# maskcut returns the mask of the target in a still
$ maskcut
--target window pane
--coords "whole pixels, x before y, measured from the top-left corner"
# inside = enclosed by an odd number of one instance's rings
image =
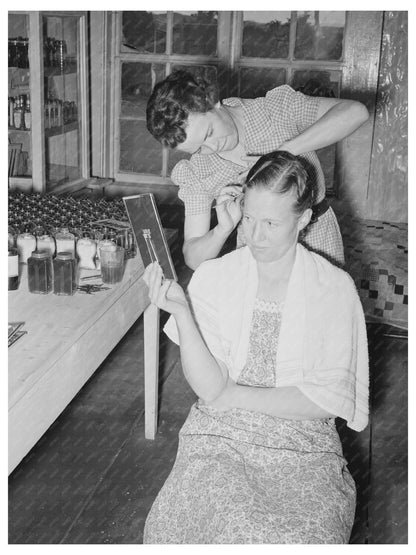
[[[195,12],[189,11],[175,11],[173,15],[173,52],[177,54],[198,55],[208,55],[215,56],[217,53],[217,30],[218,12],[214,11],[199,11]]]
[[[182,159],[188,159],[192,156],[189,154],[184,152],[173,150],[169,150],[168,169],[168,176],[170,176],[172,170],[177,163]]]
[[[339,97],[340,90],[341,72],[337,71],[302,70],[298,70],[294,72],[293,77],[292,87],[296,90],[300,91],[307,95],[314,96]]]
[[[29,43],[29,23],[27,14],[9,14],[8,14],[8,117],[9,161],[9,176],[22,176],[29,177],[32,173],[31,111],[29,112],[31,100],[30,95],[30,74],[28,53]]]
[[[295,58],[307,60],[340,60],[342,57],[342,50],[345,22],[345,11],[327,11],[329,12],[308,11],[304,12],[298,12],[297,19],[295,53]]]
[[[120,122],[120,171],[136,173],[149,173],[161,175],[162,169],[162,148],[159,142],[154,139],[147,129],[145,121],[131,120],[122,120]]]
[[[240,68],[240,89],[239,96],[243,98],[254,98],[265,95],[270,90],[286,82],[286,73],[285,69],[265,68]]]
[[[81,144],[80,125],[81,110],[79,92],[79,62],[80,58],[79,21],[78,16],[49,16],[43,18],[44,60],[44,114],[45,136],[45,164],[47,188],[51,189],[56,185],[81,177],[81,167],[80,148]]]
[[[123,62],[121,70],[121,117],[133,117],[146,118],[146,108],[147,102],[155,84],[165,78],[165,64],[160,64],[133,62]]]
[[[290,11],[283,12],[259,11],[254,12],[250,11],[244,11],[244,17],[242,47],[242,55],[246,57],[287,58],[289,51]]]
[[[122,37],[121,52],[132,52],[137,51],[141,53],[162,53],[166,52],[166,20],[167,12],[133,11],[124,11],[122,19]]]
[[[217,71],[217,67],[213,66],[202,66],[174,64],[171,70],[184,70],[189,72],[193,75],[201,76],[210,83],[214,83],[218,85]]]

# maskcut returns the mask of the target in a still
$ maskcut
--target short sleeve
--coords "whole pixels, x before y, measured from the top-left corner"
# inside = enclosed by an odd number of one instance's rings
[[[320,98],[308,96],[300,92],[294,91],[289,85],[284,85],[271,90],[267,93],[265,98],[266,108],[272,118],[278,122],[286,121],[294,123],[299,134],[316,122]]]
[[[239,173],[238,166],[227,160],[225,160],[216,154],[210,155],[193,155],[190,160],[182,160],[178,162],[172,171],[171,177],[173,182],[180,187],[178,195],[185,205],[185,215],[199,215],[210,211],[213,201],[218,195],[222,187],[238,182],[239,178]]]
[[[196,215],[203,214],[210,211],[212,202],[214,198],[213,194],[209,191],[205,190],[203,179],[189,161],[181,160],[174,168],[171,175],[172,180],[179,188],[178,197],[184,202],[186,215]]]

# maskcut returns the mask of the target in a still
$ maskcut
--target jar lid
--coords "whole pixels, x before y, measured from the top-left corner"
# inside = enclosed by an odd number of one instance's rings
[[[36,250],[31,252],[31,257],[38,259],[43,259],[50,258],[51,256],[49,252],[50,251],[40,251]]]
[[[67,251],[62,251],[64,252],[58,252],[55,257],[61,260],[69,260],[74,258],[73,254],[72,253]]]

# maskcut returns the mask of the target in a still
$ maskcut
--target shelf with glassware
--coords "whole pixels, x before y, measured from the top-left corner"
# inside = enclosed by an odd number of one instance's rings
[[[30,12],[9,12],[9,55],[8,128],[9,146],[9,187],[41,193],[64,190],[75,191],[82,187],[83,182],[90,180],[89,119],[89,82],[87,40],[87,12]]]

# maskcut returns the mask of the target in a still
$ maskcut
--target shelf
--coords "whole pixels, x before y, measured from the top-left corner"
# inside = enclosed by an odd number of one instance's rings
[[[8,127],[9,134],[10,132],[17,133],[21,133],[19,132],[26,133],[30,133],[31,131],[31,129],[19,129],[12,127]]]
[[[73,121],[62,126],[46,129],[45,127],[45,137],[48,138],[54,136],[61,135],[69,132],[78,129],[78,121]]]
[[[44,68],[44,73],[45,77],[51,77],[64,75],[73,74],[77,73],[77,69],[76,65],[72,64],[69,66],[64,66],[62,70],[59,66],[45,67]]]

